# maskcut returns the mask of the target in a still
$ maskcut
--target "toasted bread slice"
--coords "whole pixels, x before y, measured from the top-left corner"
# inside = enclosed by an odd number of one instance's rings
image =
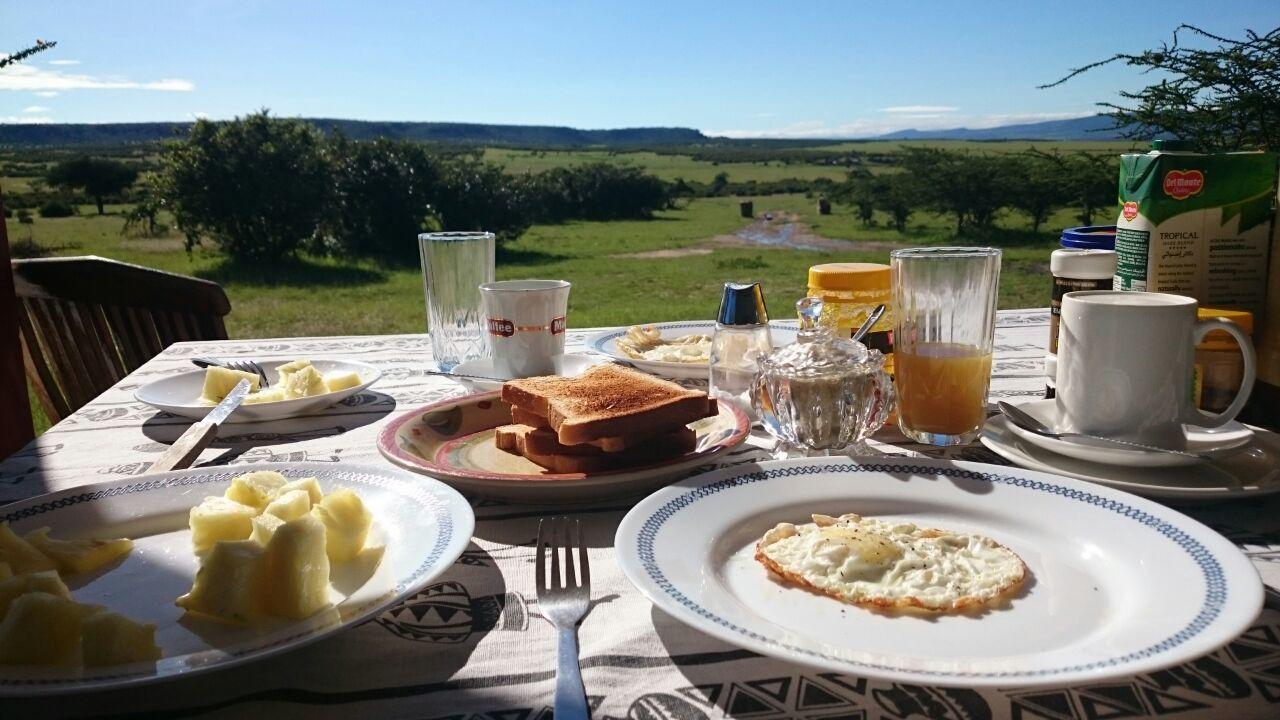
[[[518,424],[499,427],[495,434],[495,443],[499,449],[520,455],[541,466],[556,473],[590,473],[648,464],[687,453],[696,448],[696,433],[688,428],[681,428],[620,453],[601,453],[597,455],[584,455],[549,452],[540,452],[536,449],[555,448],[545,444],[548,438],[530,441],[534,437],[545,435],[554,438],[553,434],[544,429]]]
[[[649,440],[656,436],[668,432],[670,428],[654,428],[651,432],[643,433],[627,437],[618,436],[599,438],[575,445],[568,445],[563,447],[594,447],[605,452],[620,452]],[[518,406],[511,405],[513,423],[547,429],[556,439],[558,444],[558,436],[550,427],[546,418]],[[578,454],[594,454],[588,452]]]
[[[623,367],[610,364],[594,366],[575,378],[541,377],[509,381],[502,387],[502,399],[508,403],[545,418],[549,427],[555,430],[561,443],[571,445],[609,437],[636,437],[656,434],[660,429],[684,425],[714,414],[713,406],[706,394]]]

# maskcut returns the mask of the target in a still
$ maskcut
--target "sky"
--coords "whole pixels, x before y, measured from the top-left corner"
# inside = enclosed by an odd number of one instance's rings
[[[1280,26],[1280,5],[1273,0],[1164,0],[1156,5],[1080,0],[1070,3],[954,1],[730,2],[635,0],[628,2],[502,2],[487,0],[353,2],[221,0],[137,1],[0,0],[0,52],[14,52],[40,39],[58,41],[58,47],[0,71],[0,123],[181,121],[201,117],[225,120],[267,107],[276,115],[374,120],[467,122],[600,128],[680,125],[731,137],[867,137],[906,128],[985,127],[1087,115],[1122,89],[1138,89],[1153,80],[1128,67],[1104,67],[1052,89],[1036,89],[1075,67],[1121,52],[1140,52],[1168,39],[1181,21],[1232,37]]]

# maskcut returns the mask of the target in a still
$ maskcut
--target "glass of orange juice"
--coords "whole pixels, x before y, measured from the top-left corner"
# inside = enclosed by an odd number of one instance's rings
[[[891,253],[893,295],[897,316],[894,338],[899,426],[903,433],[917,442],[940,446],[966,444],[977,437],[985,420],[991,369],[1001,252],[993,248],[938,248],[897,249]]]

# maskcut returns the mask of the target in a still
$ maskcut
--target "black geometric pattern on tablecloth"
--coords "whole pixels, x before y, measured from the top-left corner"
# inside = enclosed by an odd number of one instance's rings
[[[400,638],[414,641],[445,644],[465,643],[475,634],[482,634],[492,630],[521,631],[528,629],[530,612],[525,598],[516,592],[472,598],[463,584],[455,581],[447,581],[429,585],[421,592],[378,616],[376,622]]]

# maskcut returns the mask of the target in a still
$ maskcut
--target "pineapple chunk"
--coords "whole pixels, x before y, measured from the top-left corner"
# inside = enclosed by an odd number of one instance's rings
[[[276,495],[279,496],[294,490],[302,490],[306,492],[312,505],[319,503],[323,497],[323,493],[316,477],[309,477],[289,482],[281,488]]]
[[[277,371],[279,379],[283,381],[285,377],[302,369],[307,367],[311,367],[311,361],[307,359],[297,359],[283,365],[277,366]]]
[[[10,566],[7,562],[0,562],[0,580],[3,580],[13,576],[12,570]]]
[[[276,402],[286,399],[284,389],[278,385],[247,395],[242,403],[248,405]]]
[[[211,366],[206,369],[205,377],[201,400],[210,404],[216,404],[226,397],[235,387],[240,380],[248,380],[250,393],[256,392],[259,387],[260,378],[257,374]]]
[[[330,563],[326,553],[325,526],[309,513],[277,528],[266,548],[262,576],[261,596],[269,614],[296,619],[306,618],[328,605]]]
[[[73,665],[80,661],[82,619],[85,613],[84,607],[71,600],[44,592],[30,592],[14,600],[0,625],[0,664]]]
[[[261,615],[262,609],[259,600],[258,589],[263,566],[264,548],[251,540],[216,542],[202,562],[191,590],[176,600],[176,605],[190,612],[196,612],[234,622],[245,622]]]
[[[325,387],[329,393],[356,387],[360,385],[362,381],[358,373],[354,371],[338,371],[330,373],[324,375],[323,380]]]
[[[49,571],[13,576],[0,581],[0,619],[4,618],[12,602],[17,598],[23,595],[34,592],[42,592],[66,599],[71,599],[71,593],[56,571]]]
[[[286,399],[293,399],[320,395],[327,392],[322,374],[312,366],[308,365],[283,377],[280,383]]]
[[[155,642],[156,625],[139,623],[114,612],[100,610],[90,614],[82,620],[82,640],[83,662],[86,666],[103,666],[159,660],[162,653]]]
[[[194,549],[198,553],[207,550],[219,541],[243,540],[251,535],[251,519],[258,514],[257,509],[234,501],[224,497],[206,497],[199,505],[191,509],[189,519]]]
[[[56,563],[12,531],[7,522],[0,524],[0,561],[6,562],[12,571],[18,574],[41,572],[56,569]]]
[[[275,495],[287,482],[286,478],[278,472],[272,471],[257,471],[244,474],[234,478],[231,485],[224,494],[226,498],[251,507],[261,512]]]
[[[371,514],[357,494],[349,489],[340,489],[325,496],[312,512],[324,525],[326,533],[326,551],[331,562],[344,562],[352,559],[363,549],[372,521]]]
[[[50,527],[42,527],[27,534],[25,538],[30,544],[55,562],[60,573],[73,574],[90,572],[128,553],[133,548],[133,542],[126,538],[103,540],[96,539],[72,541],[49,538]]]
[[[265,547],[270,540],[276,530],[286,522],[274,514],[265,513],[252,519],[252,531],[249,539]]]
[[[298,489],[280,494],[266,506],[264,513],[276,516],[287,522],[306,514],[311,509],[311,500],[306,490]]]

